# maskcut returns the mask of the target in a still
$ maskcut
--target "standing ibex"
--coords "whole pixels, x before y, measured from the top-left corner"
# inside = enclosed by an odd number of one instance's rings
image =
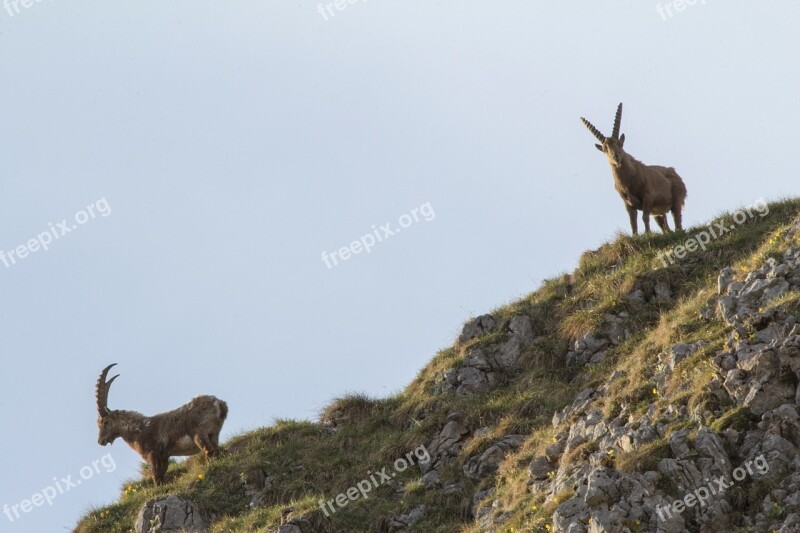
[[[108,366],[102,371],[96,385],[96,397],[99,417],[98,422],[99,434],[98,443],[103,446],[112,443],[119,436],[149,464],[152,477],[157,486],[163,481],[171,456],[185,456],[203,452],[207,461],[218,453],[219,449],[218,441],[221,428],[226,418],[228,410],[226,403],[213,396],[198,396],[187,404],[172,411],[148,417],[136,412],[120,410],[111,410],[107,407],[108,393],[111,385],[118,375],[106,381],[107,374],[116,363]]]
[[[628,154],[623,149],[625,134],[619,135],[622,107],[621,102],[617,109],[614,125],[611,137],[606,137],[582,116],[581,121],[602,144],[596,144],[597,149],[605,154],[611,166],[615,182],[615,188],[622,198],[629,214],[632,231],[635,236],[638,232],[637,223],[637,210],[641,210],[646,233],[650,231],[650,214],[654,215],[655,220],[664,232],[670,231],[666,216],[666,212],[671,212],[675,222],[676,230],[682,231],[682,209],[688,192],[681,178],[672,167],[654,166],[645,165]]]

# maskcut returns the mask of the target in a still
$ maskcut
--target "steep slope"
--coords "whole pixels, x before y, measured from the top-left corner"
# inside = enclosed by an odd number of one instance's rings
[[[144,503],[172,494],[196,504],[192,508],[214,532],[279,531],[285,533],[383,531],[469,532],[506,531],[800,531],[798,376],[800,372],[800,199],[725,214],[682,235],[623,236],[583,256],[575,273],[547,281],[531,295],[468,322],[455,344],[437,354],[402,393],[382,400],[353,395],[334,401],[316,422],[286,421],[233,438],[224,445],[225,455],[207,467],[195,458],[171,465],[168,484],[157,489],[144,479],[129,482],[115,505],[90,511],[77,526],[77,532],[131,532]],[[157,514],[140,521],[141,530],[155,530],[167,516]],[[685,242],[705,230],[702,247]]]

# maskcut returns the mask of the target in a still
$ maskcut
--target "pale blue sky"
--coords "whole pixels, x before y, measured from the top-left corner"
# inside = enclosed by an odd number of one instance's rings
[[[35,532],[68,530],[89,506],[115,500],[122,481],[138,475],[138,458],[121,440],[106,449],[97,446],[93,386],[101,367],[117,361],[121,375],[110,393],[110,406],[153,413],[177,407],[198,393],[216,394],[231,406],[223,437],[272,422],[275,417],[313,418],[331,398],[353,390],[384,396],[402,388],[437,350],[451,344],[463,321],[534,290],[542,279],[572,269],[580,253],[628,229],[627,215],[613,187],[610,170],[577,117],[584,115],[608,133],[617,102],[625,101],[626,149],[646,163],[674,165],[690,189],[684,217],[688,224],[702,222],[723,209],[797,193],[796,156],[800,5],[795,1],[698,3],[664,21],[655,2],[359,1],[325,21],[314,2],[97,2],[44,0],[13,14],[0,10],[0,247],[9,251],[103,197],[112,209],[10,267],[1,266],[0,407],[4,439],[0,461],[0,505],[13,505],[110,452],[118,465],[14,521],[0,514],[0,532]],[[372,249],[328,270],[320,257],[429,201],[437,217],[413,225]]]

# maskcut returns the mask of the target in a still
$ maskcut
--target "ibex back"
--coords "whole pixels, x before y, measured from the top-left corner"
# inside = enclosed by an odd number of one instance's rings
[[[158,485],[163,481],[171,456],[184,456],[197,454],[202,451],[207,461],[219,453],[218,441],[221,428],[227,416],[228,408],[225,402],[213,396],[198,396],[188,403],[174,410],[149,417],[133,411],[111,410],[107,407],[108,393],[111,385],[118,375],[106,381],[107,373],[116,364],[111,364],[102,371],[96,385],[96,396],[98,411],[99,444],[103,446],[112,443],[119,436],[149,464],[153,481]]]
[[[623,150],[625,135],[619,135],[622,107],[621,102],[617,109],[614,125],[611,137],[606,137],[601,133],[585,118],[581,117],[581,121],[600,142],[596,147],[605,154],[611,167],[615,182],[615,188],[622,198],[629,215],[631,228],[634,235],[638,234],[637,221],[637,211],[641,211],[646,233],[650,231],[650,215],[652,214],[662,231],[666,232],[670,231],[666,216],[668,212],[672,213],[676,229],[682,232],[682,211],[687,193],[685,185],[673,167],[653,166],[645,165],[628,154]]]

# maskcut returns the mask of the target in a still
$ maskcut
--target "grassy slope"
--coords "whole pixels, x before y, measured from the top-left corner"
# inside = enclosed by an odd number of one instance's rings
[[[474,492],[493,484],[505,510],[513,512],[507,529],[546,531],[555,503],[527,491],[528,463],[550,443],[555,432],[551,424],[552,413],[571,403],[576,393],[587,386],[602,383],[613,370],[627,370],[626,377],[616,380],[601,403],[607,415],[627,404],[642,414],[654,402],[661,410],[668,402],[723,413],[727,406],[717,406],[703,388],[712,374],[707,357],[722,347],[727,333],[720,323],[699,321],[698,311],[715,292],[717,271],[730,264],[743,272],[790,245],[779,235],[800,212],[800,199],[771,204],[769,216],[753,218],[675,265],[664,267],[657,255],[704,228],[692,228],[684,235],[621,236],[593,252],[585,253],[573,275],[545,281],[539,290],[492,313],[503,321],[522,313],[532,318],[537,339],[522,357],[520,374],[510,383],[488,393],[465,398],[433,393],[436,376],[455,365],[465,352],[465,347],[452,347],[439,352],[404,391],[385,400],[352,395],[334,401],[321,416],[350,417],[331,433],[318,423],[285,421],[235,437],[225,444],[225,455],[207,467],[195,458],[171,466],[170,484],[155,489],[149,481],[134,480],[123,487],[118,503],[90,511],[78,524],[76,532],[132,532],[136,514],[147,498],[174,493],[195,501],[213,519],[212,532],[275,530],[287,508],[293,508],[293,517],[313,512],[320,528],[329,531],[377,531],[384,517],[408,511],[420,504],[428,504],[427,513],[414,529],[431,532],[478,531],[468,514]],[[369,499],[353,502],[327,519],[322,518],[317,501],[330,498],[432,439],[452,412],[462,412],[464,425],[471,429],[489,428],[489,432],[468,440],[457,460],[444,469],[443,483],[463,481],[464,489],[447,495],[423,488],[417,468],[397,475],[405,489],[387,485],[373,492]],[[612,350],[603,365],[576,369],[563,367],[569,341],[597,326],[606,314],[625,310],[632,313],[633,336]],[[505,459],[497,476],[476,484],[459,475],[464,461],[511,433],[529,436],[523,446]],[[669,400],[655,394],[651,380],[657,354],[677,342],[692,342],[703,338],[710,343],[679,366],[665,392]],[[669,451],[665,441],[657,441],[633,452],[608,457],[620,470],[645,470]],[[629,310],[626,295],[637,289],[650,287],[661,280],[671,285],[674,297],[670,304],[648,304],[643,311]],[[253,509],[246,489],[269,475],[272,481],[262,494],[264,505]],[[717,428],[737,422],[736,412],[729,412],[710,422]],[[495,333],[466,344],[489,344],[499,341]],[[565,460],[581,461],[580,449]],[[795,294],[784,303],[796,305]]]

